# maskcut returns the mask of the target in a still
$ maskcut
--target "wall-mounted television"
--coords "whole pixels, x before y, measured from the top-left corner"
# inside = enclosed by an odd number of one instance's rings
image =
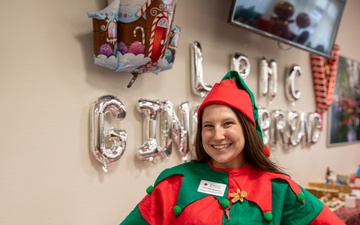
[[[346,3],[346,0],[254,0],[233,0],[228,22],[232,24],[249,30],[256,33],[276,40],[280,42],[294,46],[325,57],[330,57],[331,51],[334,44]]]

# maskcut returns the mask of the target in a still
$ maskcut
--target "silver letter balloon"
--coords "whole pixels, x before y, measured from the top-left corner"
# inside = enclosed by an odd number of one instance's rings
[[[259,84],[260,89],[260,93],[264,96],[268,95],[270,92],[270,101],[271,101],[276,97],[277,91],[277,76],[278,78],[277,71],[277,64],[275,60],[271,59],[269,62],[263,57],[260,62],[260,70],[259,68],[261,78]]]
[[[191,49],[191,69],[192,87],[193,93],[202,97],[203,99],[208,93],[212,87],[212,85],[205,84],[203,80],[203,74],[202,57],[202,53],[201,46],[199,42],[196,41],[192,44]]]
[[[120,121],[124,119],[126,115],[126,111],[125,107],[119,99],[114,96],[110,95],[106,95],[99,98],[93,105],[90,112],[90,120],[91,126],[90,126],[91,151],[95,158],[102,164],[102,168],[104,172],[109,172],[109,164],[114,162],[118,160],[122,155],[126,147],[127,138],[127,134],[125,130],[120,129],[116,128],[110,128],[105,135],[105,115],[110,112],[115,119]],[[110,147],[106,144],[110,142],[112,143]]]
[[[287,77],[286,78],[286,82],[285,93],[288,99],[292,104],[293,106],[295,103],[295,101],[299,100],[301,95],[301,92],[297,90],[295,90],[295,77],[297,76],[301,76],[302,72],[301,67],[297,65],[292,65],[290,69],[290,71]]]
[[[155,164],[160,157],[161,159],[163,153],[161,147],[157,144],[156,133],[157,125],[156,127],[157,122],[156,120],[158,115],[162,110],[162,105],[159,100],[139,99],[136,106],[138,111],[143,114],[144,119],[143,124],[144,135],[143,139],[145,139],[143,143],[140,147],[138,151],[137,156],[140,160],[147,162],[151,162]]]
[[[241,77],[245,82],[246,80],[250,73],[250,63],[246,55],[236,52],[238,53],[235,53],[231,60],[231,70],[235,70],[238,71]]]

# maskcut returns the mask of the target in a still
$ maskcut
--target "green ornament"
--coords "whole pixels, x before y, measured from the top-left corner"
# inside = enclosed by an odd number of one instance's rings
[[[228,208],[230,205],[230,201],[229,200],[224,198],[225,199],[221,199],[219,200],[220,204],[224,210],[225,209]]]
[[[304,202],[305,198],[305,196],[303,192],[301,192],[297,195],[297,199],[302,202]]]
[[[182,213],[182,208],[179,206],[175,206],[174,209],[173,209],[176,216],[180,215],[181,211]]]
[[[264,213],[264,219],[268,221],[271,221],[273,218],[273,216],[271,212],[268,212]]]
[[[152,192],[154,188],[151,184],[146,190],[147,194],[149,194],[149,196]]]

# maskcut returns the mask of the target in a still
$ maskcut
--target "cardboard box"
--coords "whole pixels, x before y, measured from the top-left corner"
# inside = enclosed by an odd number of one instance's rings
[[[337,193],[351,194],[352,189],[351,188],[349,185],[343,185],[345,184],[340,185],[334,184],[327,184],[323,182],[319,181],[310,181],[312,182],[308,182],[308,187],[318,188],[322,189],[326,191],[330,191],[333,192],[333,190],[337,190],[339,192]]]

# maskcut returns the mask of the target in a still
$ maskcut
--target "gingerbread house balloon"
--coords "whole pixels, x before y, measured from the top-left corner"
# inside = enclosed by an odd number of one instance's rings
[[[96,13],[88,13],[89,17],[93,18],[94,30],[94,46],[95,64],[107,67],[117,72],[129,72],[135,74],[141,74],[147,72],[157,73],[172,68],[174,61],[180,33],[180,28],[173,23],[176,5],[176,0],[115,0],[105,9]],[[116,15],[116,26],[112,26],[113,19],[112,14]],[[117,29],[117,34],[114,35],[113,28]],[[116,40],[115,44],[112,43],[115,38]]]

